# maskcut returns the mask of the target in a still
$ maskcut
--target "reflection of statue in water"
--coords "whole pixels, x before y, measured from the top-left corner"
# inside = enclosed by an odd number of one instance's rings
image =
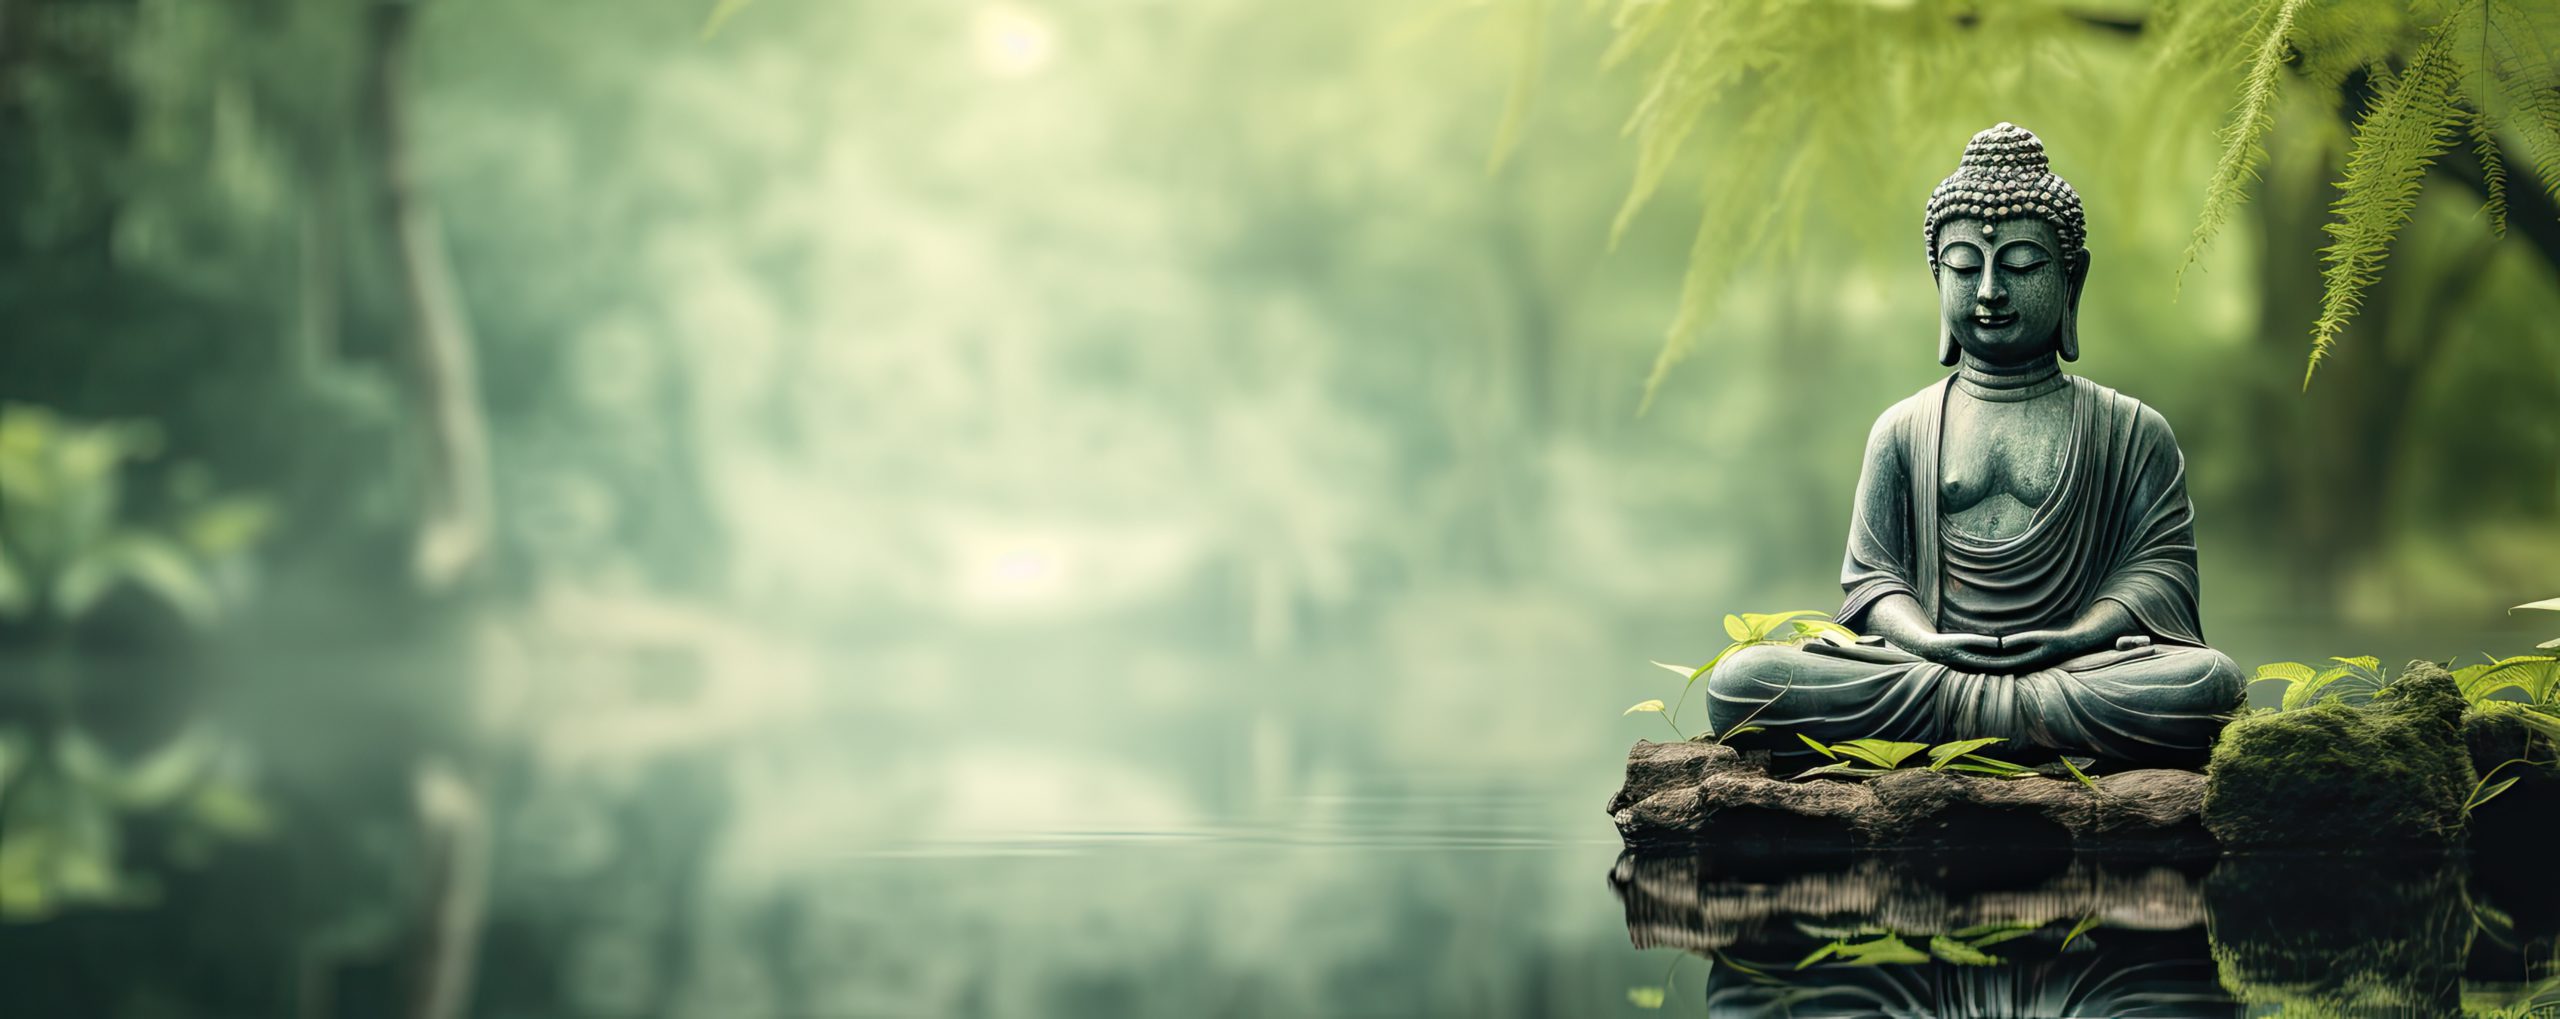
[[[2059,370],[2079,353],[2075,316],[2090,262],[2078,194],[2049,170],[2040,140],[2006,122],[1975,136],[1928,204],[1924,228],[1941,296],[1940,361],[1959,370],[1884,412],[1869,437],[1848,539],[1841,622],[1882,642],[1752,647],[1725,660],[1710,679],[1710,716],[1719,732],[1754,712],[1778,750],[1796,749],[1795,732],[1831,743],[1865,736],[1924,742],[2003,736],[2010,754],[2081,754],[2143,764],[2201,764],[2227,715],[2241,706],[2244,680],[2232,660],[2204,645],[2198,620],[2196,551],[2181,454],[2164,419],[2136,400]]]

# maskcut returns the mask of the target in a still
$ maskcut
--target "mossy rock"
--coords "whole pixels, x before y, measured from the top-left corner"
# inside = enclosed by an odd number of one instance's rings
[[[2462,839],[2465,802],[2477,779],[2461,728],[2466,705],[2450,675],[2433,663],[2413,662],[2372,705],[2361,708],[2331,701],[2294,711],[2246,715],[2229,724],[2211,756],[2202,819],[2225,849],[2284,848],[2351,850],[2392,846],[2443,845]]]

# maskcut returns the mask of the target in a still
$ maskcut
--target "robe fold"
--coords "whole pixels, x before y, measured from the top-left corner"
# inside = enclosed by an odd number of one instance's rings
[[[1929,743],[1996,735],[2023,756],[2085,755],[2150,764],[2200,764],[2226,718],[2240,707],[2245,684],[2236,665],[2204,644],[2198,613],[2197,558],[2182,456],[2164,419],[2138,401],[2081,378],[2072,377],[2073,425],[2064,447],[2062,481],[2018,535],[1992,540],[1953,528],[1939,511],[1940,440],[1950,380],[1938,382],[1887,410],[1871,433],[1857,491],[1841,577],[1846,597],[1837,619],[1858,630],[1876,601],[1895,593],[1912,596],[1939,630],[1997,635],[2068,626],[2101,598],[2123,604],[2153,642],[2149,647],[2094,652],[2042,670],[2013,676],[1963,673],[1880,643],[1756,647],[1729,657],[1710,678],[1709,719],[1721,733],[1745,718],[1785,737],[1774,749],[1802,749],[1795,732],[1831,743],[1868,736]]]

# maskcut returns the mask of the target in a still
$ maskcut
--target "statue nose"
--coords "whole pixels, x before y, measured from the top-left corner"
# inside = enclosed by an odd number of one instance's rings
[[[1977,287],[1976,300],[1979,305],[1996,308],[2006,304],[2008,298],[2005,288],[1998,285],[1997,274],[1986,269],[1981,275],[1981,279]]]

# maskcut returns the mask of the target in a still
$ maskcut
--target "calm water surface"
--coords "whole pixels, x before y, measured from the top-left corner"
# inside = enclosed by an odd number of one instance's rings
[[[2285,857],[2179,862],[2020,855],[1624,854],[1604,810],[1629,741],[1668,732],[1619,708],[1672,690],[1642,657],[1676,657],[1688,644],[1580,624],[1545,602],[1458,605],[1389,627],[1398,637],[1341,654],[1262,659],[1158,650],[798,655],[742,640],[736,660],[527,655],[518,689],[497,684],[490,763],[478,777],[489,818],[488,901],[471,1014],[495,1017],[1885,1015],[2524,1015],[2549,999],[2560,899],[2535,859]],[[398,1015],[407,1001],[400,917],[426,886],[375,808],[400,796],[404,771],[358,767],[378,740],[313,751],[332,730],[282,716],[264,739],[287,826],[275,842],[170,885],[158,904],[0,928],[6,1014],[125,1016]],[[1591,661],[1637,662],[1593,677]]]

